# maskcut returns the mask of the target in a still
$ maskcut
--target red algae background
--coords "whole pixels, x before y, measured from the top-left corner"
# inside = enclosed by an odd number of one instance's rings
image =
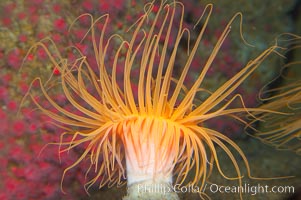
[[[71,1],[63,0],[14,0],[1,0],[0,5],[0,136],[0,199],[8,200],[23,199],[47,200],[66,199],[121,199],[125,192],[125,187],[98,190],[97,186],[90,189],[91,196],[87,195],[84,189],[86,163],[81,164],[68,172],[62,185],[67,194],[62,193],[60,186],[63,170],[74,162],[81,153],[80,147],[67,153],[58,154],[58,145],[44,145],[51,142],[58,142],[61,131],[58,127],[52,125],[49,119],[37,112],[33,104],[28,100],[22,101],[28,90],[33,79],[38,76],[46,79],[51,73],[54,77],[60,74],[50,63],[44,48],[37,48],[35,52],[26,53],[37,41],[50,36],[56,44],[59,50],[63,50],[72,44],[83,51],[86,55],[93,56],[91,44],[80,42],[90,27],[90,22],[88,18],[82,18],[75,23],[69,32],[69,26],[78,16],[84,13],[89,13],[96,18],[109,12],[110,16],[107,34],[117,33],[123,35],[142,13],[144,4],[149,1],[123,0],[75,0]],[[226,24],[236,12],[242,11],[243,15],[243,36],[253,47],[246,45],[241,38],[239,30],[239,19],[233,26],[230,36],[225,42],[212,67],[206,77],[204,88],[214,91],[218,86],[237,72],[251,59],[274,42],[274,38],[281,33],[296,31],[293,21],[288,14],[294,6],[293,0],[279,0],[229,1],[225,0],[211,1],[183,1],[186,11],[184,26],[192,29],[207,3],[214,3],[214,11],[212,15],[197,57],[192,64],[192,71],[189,76],[187,82],[193,82],[201,68]],[[252,185],[292,185],[296,188],[301,187],[300,158],[290,152],[277,151],[260,143],[256,140],[248,138],[243,132],[242,126],[230,119],[210,121],[206,126],[213,126],[233,138],[245,152],[251,164],[251,170],[257,177],[296,176],[290,179],[266,181],[245,179],[246,183]],[[257,95],[259,90],[268,80],[272,80],[279,71],[281,62],[280,58],[267,60],[237,91],[242,94],[247,106],[258,106]],[[265,193],[256,195],[244,194],[245,199],[283,199],[289,193]],[[207,190],[206,193],[214,199],[238,199],[238,194],[228,194],[223,198],[220,193],[213,193]],[[53,94],[60,105],[68,108],[68,100],[58,91]],[[213,175],[210,180],[214,183],[222,185],[235,184],[226,182],[222,177]],[[231,167],[226,167],[230,160],[221,153],[220,163],[226,166],[224,170],[231,175]],[[180,198],[185,199],[201,199],[198,195],[190,193],[181,193]],[[74,59],[74,53],[66,51],[64,56],[71,60]],[[198,25],[191,34],[191,40],[195,39],[198,29]],[[176,66],[180,74],[183,61],[179,60]],[[186,54],[187,45],[183,43],[181,51]],[[35,98],[39,98],[38,91]],[[45,100],[44,107],[48,106]],[[200,100],[205,97],[199,96]],[[33,89],[38,87],[33,85]]]

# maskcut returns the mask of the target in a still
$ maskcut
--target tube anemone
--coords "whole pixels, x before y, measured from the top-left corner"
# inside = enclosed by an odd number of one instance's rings
[[[260,94],[260,100],[265,103],[260,107],[264,109],[274,110],[279,112],[283,112],[286,114],[281,115],[270,112],[253,112],[254,115],[258,116],[257,119],[260,120],[261,128],[251,135],[258,139],[259,139],[263,142],[270,145],[282,150],[291,150],[301,155],[301,144],[300,140],[301,136],[301,117],[300,113],[301,93],[301,83],[298,76],[294,77],[288,77],[281,72],[281,77],[285,80],[284,84],[280,87],[275,88],[266,90],[263,88]],[[285,65],[282,69],[290,68],[292,71],[301,64],[300,61],[295,61]],[[300,48],[300,42],[295,40],[301,38],[294,35],[295,39],[290,42],[293,42],[292,46],[290,50]],[[258,121],[256,119],[253,123]]]
[[[116,34],[108,37],[105,34],[109,16],[105,15],[96,20],[92,19],[90,32],[97,65],[96,71],[84,54],[77,49],[78,58],[71,62],[64,58],[56,48],[52,41],[48,40],[53,46],[50,50],[46,40],[39,42],[32,48],[40,47],[44,48],[48,54],[52,63],[60,73],[59,81],[62,91],[69,103],[75,111],[61,107],[49,94],[52,88],[47,86],[48,82],[43,82],[41,78],[37,78],[43,95],[52,107],[52,110],[42,106],[30,91],[30,96],[38,108],[67,131],[61,134],[60,152],[68,151],[80,145],[84,145],[85,149],[77,161],[65,169],[62,180],[68,171],[87,158],[91,164],[86,173],[94,171],[96,176],[86,183],[87,191],[94,183],[100,186],[121,184],[127,179],[128,195],[123,199],[178,199],[176,193],[170,192],[149,193],[138,190],[141,185],[151,187],[157,184],[165,188],[172,188],[173,183],[196,185],[203,187],[211,172],[214,164],[225,179],[236,180],[241,184],[243,176],[236,160],[229,146],[233,147],[241,157],[245,164],[249,176],[251,176],[248,161],[242,150],[232,140],[221,133],[212,129],[201,126],[204,122],[215,117],[228,116],[245,123],[237,114],[265,109],[246,108],[240,94],[230,95],[261,63],[268,56],[277,49],[277,45],[271,46],[254,59],[248,62],[244,68],[214,91],[209,93],[207,98],[201,104],[196,101],[197,94],[208,91],[201,87],[205,77],[224,41],[230,32],[231,25],[236,18],[242,21],[241,13],[236,14],[229,22],[218,39],[211,53],[193,85],[188,89],[184,84],[185,80],[202,38],[209,21],[212,11],[212,5],[207,5],[198,21],[204,22],[188,55],[180,77],[175,77],[173,72],[180,43],[190,31],[183,27],[184,6],[178,2],[167,4],[162,1],[156,13],[152,12],[154,4],[150,3],[145,6],[145,12],[130,29],[130,40],[127,40]],[[222,148],[232,162],[237,175],[236,177],[228,177],[222,171],[217,153],[216,148]],[[95,23],[103,23],[99,39],[96,35]],[[228,105],[237,100],[241,102],[241,107],[231,109]],[[123,69],[122,81],[118,80],[120,62]],[[138,82],[135,82],[133,71],[138,68]],[[189,173],[194,173],[194,179],[185,182]],[[112,64],[107,62],[107,57],[114,55]],[[115,49],[113,54],[108,53],[111,46]],[[173,41],[171,51],[169,47],[169,40]],[[178,176],[173,180],[174,175]]]

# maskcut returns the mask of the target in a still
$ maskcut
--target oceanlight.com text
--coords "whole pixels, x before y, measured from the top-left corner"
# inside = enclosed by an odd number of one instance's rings
[[[204,188],[207,192],[208,190],[212,193],[238,193],[254,195],[261,193],[273,193],[286,194],[284,193],[290,194],[294,193],[295,189],[294,186],[273,186],[257,184],[258,185],[251,185],[247,183],[244,184],[240,186],[225,186],[214,184],[205,184]]]

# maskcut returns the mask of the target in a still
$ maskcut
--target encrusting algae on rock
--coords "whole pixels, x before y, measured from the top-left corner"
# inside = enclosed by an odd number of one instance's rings
[[[175,1],[168,4],[163,0],[154,12],[155,3],[146,4],[144,13],[129,30],[124,36],[117,34],[106,36],[106,29],[109,25],[109,16],[105,15],[95,20],[88,14],[80,16],[77,20],[84,17],[91,17],[91,26],[82,40],[90,36],[95,56],[93,61],[87,58],[84,52],[73,46],[69,48],[76,58],[71,61],[63,57],[51,39],[44,39],[31,48],[30,53],[37,48],[42,48],[47,52],[50,61],[56,68],[59,75],[58,79],[53,80],[53,76],[45,82],[39,77],[32,82],[39,84],[43,98],[47,99],[50,107],[44,107],[33,94],[35,90],[32,86],[28,94],[37,107],[45,114],[54,120],[56,124],[66,130],[61,135],[60,152],[65,152],[80,146],[84,146],[84,150],[76,162],[64,170],[62,185],[65,174],[82,161],[88,160],[90,164],[86,174],[92,173],[96,175],[85,184],[86,190],[97,183],[100,188],[107,185],[120,185],[127,181],[128,193],[124,199],[179,199],[176,192],[142,193],[138,190],[140,186],[151,187],[158,185],[162,187],[172,189],[174,184],[185,185],[198,185],[203,188],[211,173],[214,165],[225,179],[236,180],[241,186],[243,175],[235,157],[237,153],[244,162],[249,177],[251,177],[248,160],[238,145],[229,138],[216,130],[202,126],[203,122],[216,117],[226,116],[247,124],[241,114],[249,114],[253,112],[275,112],[262,108],[248,108],[244,106],[243,97],[239,94],[232,95],[236,88],[271,54],[281,50],[276,44],[263,51],[259,56],[248,62],[244,68],[212,92],[202,87],[202,83],[215,58],[229,33],[234,20],[239,20],[241,29],[242,17],[241,13],[237,13],[224,28],[204,66],[200,66],[201,71],[196,80],[189,89],[185,85],[185,79],[189,71],[190,66],[195,57],[212,12],[213,7],[210,3],[205,8],[196,24],[203,22],[194,44],[189,42],[190,30],[182,26],[184,13],[184,8],[182,3]],[[174,76],[174,67],[178,57],[178,48],[181,41],[189,44],[185,65],[179,77]],[[227,155],[232,162],[237,177],[229,177],[223,173],[216,149],[221,148]],[[55,87],[59,87],[74,110],[66,109],[50,96]],[[206,93],[207,98],[201,102],[196,98],[201,93]],[[101,31],[98,37],[95,28],[99,22],[101,26]],[[122,81],[117,79],[121,66],[123,75]],[[240,102],[241,107],[231,107],[234,101]],[[107,63],[108,56],[114,56],[113,63]],[[189,173],[193,173],[194,177],[191,181],[187,179]],[[235,149],[235,154],[229,149]]]

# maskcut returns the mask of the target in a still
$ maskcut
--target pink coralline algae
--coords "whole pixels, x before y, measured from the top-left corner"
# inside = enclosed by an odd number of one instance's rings
[[[67,27],[67,25],[64,19],[62,18],[60,18],[54,21],[54,28],[59,31],[64,31]]]
[[[7,107],[10,112],[16,112],[18,107],[18,105],[16,101],[12,100],[7,103]]]
[[[6,99],[8,95],[8,91],[6,87],[4,86],[0,86],[0,99]]]
[[[16,133],[16,136],[22,136],[23,132],[24,132],[26,127],[25,128],[25,123],[23,121],[19,120],[14,122],[13,121],[12,128],[13,130],[12,131]]]
[[[14,69],[19,69],[19,68],[21,65],[22,61],[22,57],[20,51],[20,49],[16,49],[18,48],[15,49],[10,52],[9,53],[7,57],[7,61],[8,65],[12,67]]]
[[[27,41],[27,36],[23,34],[22,34],[20,35],[19,36],[19,41],[23,43]]]

